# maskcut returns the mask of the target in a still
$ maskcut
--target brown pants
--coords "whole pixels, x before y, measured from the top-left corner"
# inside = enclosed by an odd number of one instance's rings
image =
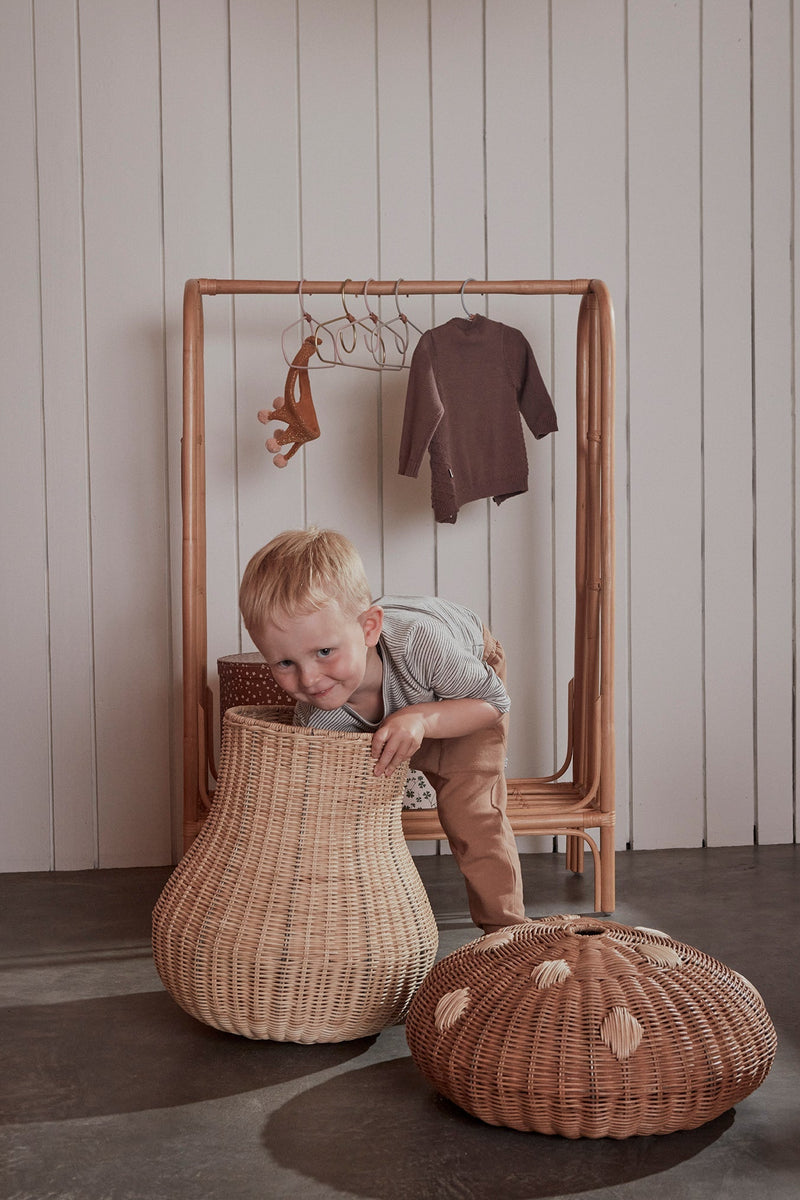
[[[459,737],[443,739],[425,739],[410,764],[425,774],[436,791],[439,819],[466,883],[470,914],[475,924],[487,932],[525,920],[520,865],[516,842],[506,814],[506,790],[505,767],[508,719],[506,714],[495,726]],[[501,644],[484,628],[484,661],[494,669],[501,681],[506,682],[505,657]]]

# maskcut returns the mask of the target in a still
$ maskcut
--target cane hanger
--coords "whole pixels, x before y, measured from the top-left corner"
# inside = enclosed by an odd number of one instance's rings
[[[303,286],[306,279],[300,279],[297,291],[301,316],[283,330],[281,336],[281,347],[284,360],[290,368],[303,371],[322,369],[327,369],[335,364],[322,361],[312,364],[306,360],[304,364],[298,366],[296,349],[290,352],[287,348],[290,333],[298,326],[307,325],[308,332],[305,336],[315,336],[319,324],[304,307],[303,298]]]

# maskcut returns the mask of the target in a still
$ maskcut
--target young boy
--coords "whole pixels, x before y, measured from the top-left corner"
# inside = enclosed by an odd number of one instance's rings
[[[504,685],[505,661],[502,648],[474,613],[464,607],[433,597],[384,597],[373,603],[360,556],[350,541],[338,532],[314,529],[283,532],[255,554],[244,570],[239,603],[246,628],[280,686],[296,701],[294,724],[371,733],[376,776],[392,771],[406,758],[429,779],[436,792],[439,818],[465,881],[472,920],[487,933],[525,920],[519,856],[506,813],[505,763],[509,701]]]

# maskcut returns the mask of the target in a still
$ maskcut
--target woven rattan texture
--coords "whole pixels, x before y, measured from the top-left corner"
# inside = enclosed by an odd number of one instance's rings
[[[301,1042],[342,1041],[370,1035],[403,1020],[411,999],[434,960],[438,937],[430,904],[403,837],[400,816],[405,766],[388,777],[374,777],[369,734],[338,733],[291,727],[291,709],[233,708],[225,716],[218,785],[210,813],[199,835],[166,884],[153,913],[153,950],[158,973],[173,998],[193,1016],[218,1028],[254,1038]]]
[[[691,1129],[717,1117],[757,1088],[768,1073],[775,1055],[776,1034],[760,996],[746,979],[714,959],[657,931],[572,916],[554,916],[485,936],[443,959],[434,967],[412,1003],[405,1029],[414,1061],[437,1090],[471,1114],[491,1124],[570,1137],[623,1137]]]

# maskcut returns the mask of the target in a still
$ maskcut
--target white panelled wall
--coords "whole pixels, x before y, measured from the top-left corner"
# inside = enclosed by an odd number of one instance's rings
[[[182,287],[186,277],[416,279],[600,277],[609,285],[617,314],[617,846],[641,848],[792,841],[795,836],[798,276],[792,253],[799,218],[800,16],[791,0],[167,0],[1,0],[0,5],[0,195],[2,199],[2,570],[3,689],[0,869],[15,871],[164,864],[180,849],[180,448]],[[337,526],[360,545],[375,592],[435,592],[478,609],[507,647],[514,704],[509,774],[547,774],[563,755],[572,640],[575,298],[472,297],[473,308],[524,329],[560,414],[558,435],[529,445],[531,490],[499,507],[482,501],[463,509],[454,527],[432,522],[427,468],[415,482],[395,473],[407,373],[332,369],[311,376],[323,436],[277,472],[255,414],[284,389],[281,331],[300,315],[295,297],[206,299],[209,659],[250,648],[237,620],[237,581],[250,554],[280,529],[311,523]],[[459,297],[411,298],[402,305],[422,330],[461,312]],[[323,321],[340,311],[338,297],[314,297],[308,308]]]

